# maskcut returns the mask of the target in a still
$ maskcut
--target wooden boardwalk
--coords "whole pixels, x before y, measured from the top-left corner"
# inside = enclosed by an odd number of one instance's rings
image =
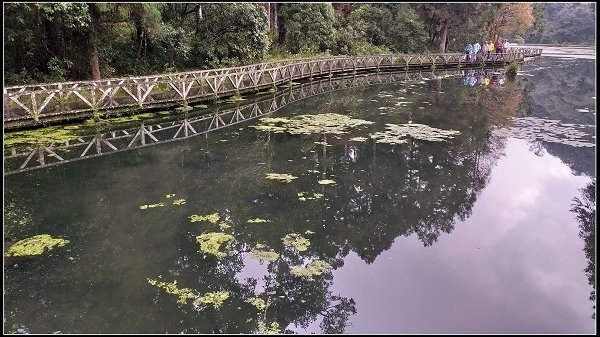
[[[508,53],[495,55],[489,60],[466,61],[463,53],[347,56],[272,62],[239,67],[135,77],[105,79],[96,81],[81,81],[4,87],[4,130],[43,124],[71,119],[88,118],[92,116],[105,116],[126,111],[135,112],[150,109],[180,106],[193,102],[273,88],[297,80],[349,73],[401,70],[496,67],[513,62],[522,62],[527,58],[541,55],[542,49],[514,49]]]

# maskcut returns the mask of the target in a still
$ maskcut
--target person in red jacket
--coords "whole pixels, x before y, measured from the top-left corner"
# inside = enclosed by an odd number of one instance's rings
[[[499,38],[498,37],[495,41],[495,49],[497,54],[498,54],[502,53],[503,45]]]

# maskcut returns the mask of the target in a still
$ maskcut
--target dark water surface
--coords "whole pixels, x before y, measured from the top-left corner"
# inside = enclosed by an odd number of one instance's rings
[[[273,117],[289,117],[302,114],[340,113],[376,123],[339,136],[276,134],[247,127],[259,123],[257,119],[195,137],[12,174],[4,176],[5,235],[18,240],[42,233],[67,239],[71,242],[33,259],[5,265],[4,272],[4,333],[256,333],[261,325],[284,332],[321,333],[595,333],[595,298],[590,301],[595,275],[595,221],[581,215],[595,210],[595,200],[586,200],[585,186],[595,190],[595,60],[545,57],[523,67],[515,82],[498,77],[460,77],[374,85],[327,92],[291,103],[273,113]],[[418,123],[462,133],[444,143],[413,140],[400,146],[348,139],[384,130],[386,123]],[[196,296],[225,290],[230,295],[219,308],[177,302],[178,297],[148,283],[148,278],[177,283],[178,289],[187,288]],[[221,260],[200,250],[195,237],[206,232],[224,232],[236,238]],[[332,268],[312,278],[292,275],[292,266],[305,266],[317,259],[329,263]],[[273,262],[254,260],[249,252],[259,243],[281,255]],[[282,237],[295,232],[311,241],[306,252],[284,245]],[[230,227],[190,220],[190,216],[217,213]],[[299,177],[288,184],[265,179],[266,173],[287,173]],[[246,301],[254,297],[266,300],[269,306],[261,311]],[[321,193],[324,197],[300,201],[298,192],[308,196]],[[139,206],[162,202],[166,206],[143,209]],[[335,185],[320,185],[322,179],[335,180]],[[271,220],[264,223],[247,223],[256,218]],[[176,199],[185,199],[185,204],[173,205]],[[578,199],[584,206],[575,209]]]

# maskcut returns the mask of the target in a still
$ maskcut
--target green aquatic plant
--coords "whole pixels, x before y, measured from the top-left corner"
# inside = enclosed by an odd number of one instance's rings
[[[171,198],[175,196],[175,194],[168,194],[167,193],[166,198]]]
[[[277,133],[287,132],[291,134],[313,134],[318,133],[341,134],[348,133],[349,129],[365,125],[373,124],[373,122],[360,119],[355,119],[348,116],[334,113],[323,113],[325,114],[305,115],[301,115],[290,118],[261,118],[261,124],[252,127],[264,131],[271,131]]]
[[[229,223],[225,222],[220,222],[218,225],[221,230],[224,230],[229,228],[232,226]]]
[[[40,255],[57,247],[61,247],[69,243],[69,240],[58,238],[54,238],[48,234],[35,235],[35,236],[18,241],[9,248],[4,255],[5,257],[32,256]]]
[[[269,220],[258,218],[254,218],[256,219],[250,219],[246,222],[251,223],[262,223],[271,222],[271,220]]]
[[[184,199],[178,199],[173,201],[173,205],[182,205],[186,203],[186,200]]]
[[[8,132],[4,134],[4,146],[8,147],[20,145],[51,145],[66,142],[80,137],[72,128],[68,128],[55,126],[53,127],[47,127],[38,129],[12,132]]]
[[[333,180],[327,179],[323,179],[325,180],[319,180],[318,183],[322,185],[325,185],[333,184],[337,183]]]
[[[204,215],[198,215],[194,214],[189,217],[191,222],[195,222],[206,221],[215,224],[218,222],[220,218],[218,213],[212,213],[214,214]]]
[[[386,131],[377,132],[369,135],[378,143],[397,144],[403,144],[408,142],[405,138],[412,138],[427,141],[445,141],[461,133],[459,131],[451,130],[446,130],[435,128],[421,124],[386,124]]]
[[[208,232],[195,237],[200,246],[200,250],[208,254],[211,254],[215,256],[219,259],[227,255],[219,250],[223,247],[228,248],[231,243],[235,238],[231,235],[219,232]]]
[[[313,196],[308,196],[310,195],[305,192],[300,192],[296,195],[298,195],[300,201],[312,200],[316,200],[322,198],[324,195],[320,193],[314,193]]]
[[[206,306],[211,305],[215,309],[219,309],[222,305],[229,297],[229,292],[225,291],[214,292],[206,293],[205,295],[198,298],[192,303],[197,306],[202,305]]]
[[[330,264],[324,261],[319,260],[315,260],[305,267],[299,266],[295,266],[291,268],[291,274],[296,276],[309,277],[318,276],[322,274],[326,271],[331,268]]]
[[[254,249],[250,252],[250,256],[252,259],[264,261],[274,261],[278,259],[279,258],[279,254],[275,252],[271,251],[267,251],[258,249]]]
[[[228,103],[233,103],[241,101],[245,101],[246,99],[239,95],[235,95],[233,96],[232,96],[225,101]]]
[[[272,322],[270,326],[267,326],[264,321],[259,321],[258,324],[258,333],[261,334],[280,334],[281,330],[278,323],[276,322]]]
[[[555,120],[535,117],[522,117],[520,118],[515,118],[511,128],[506,128],[495,130],[499,135],[508,136],[515,138],[533,141],[557,143],[577,147],[596,147],[595,137],[593,133],[593,129],[589,126],[581,124],[577,124],[563,123],[559,120]]]
[[[282,182],[289,183],[293,181],[291,180],[297,179],[297,177],[289,174],[273,173],[266,173],[266,179],[276,180]]]
[[[162,202],[159,203],[146,205],[143,205],[139,206],[139,209],[145,210],[144,209],[160,207],[165,207],[166,205]]]
[[[292,246],[301,252],[307,250],[309,245],[310,245],[310,241],[302,236],[301,234],[295,233],[291,233],[282,238],[283,243],[287,246]]]
[[[262,299],[254,297],[252,297],[244,301],[247,303],[249,303],[254,306],[259,310],[262,311],[266,309],[267,307],[267,306],[266,302]]]
[[[176,280],[171,283],[148,278],[148,283],[152,285],[165,290],[168,294],[172,294],[178,296],[177,302],[181,304],[186,304],[188,299],[193,299],[198,297],[188,288],[181,288],[181,289],[177,287],[177,282]]]

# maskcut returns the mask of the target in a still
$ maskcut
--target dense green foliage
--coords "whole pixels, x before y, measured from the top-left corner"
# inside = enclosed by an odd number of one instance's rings
[[[526,40],[531,43],[545,43],[588,44],[595,43],[596,36],[595,33],[595,15],[596,3],[541,3],[536,5],[536,9],[535,13],[540,17],[539,23],[529,33]]]
[[[313,56],[462,51],[465,43],[489,38],[493,35],[517,36],[532,26],[535,14],[540,17],[540,6],[528,4],[495,4],[348,3],[9,3],[5,4],[4,66],[5,84],[10,85],[30,83],[96,79],[234,66],[270,60]]]

